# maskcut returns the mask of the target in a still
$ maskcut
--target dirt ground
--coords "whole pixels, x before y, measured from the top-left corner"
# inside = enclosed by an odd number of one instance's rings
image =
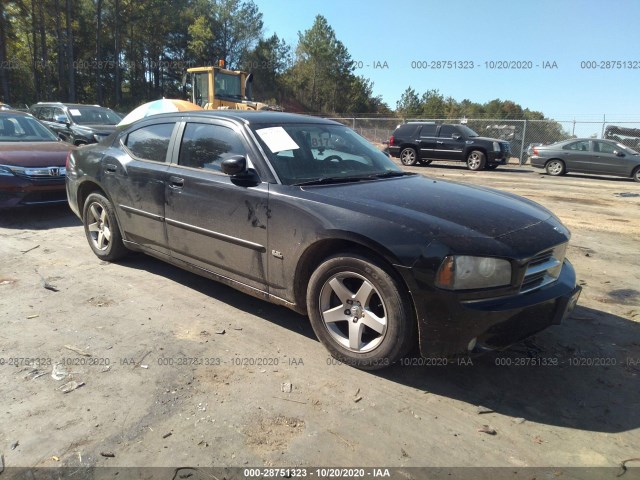
[[[0,453],[5,467],[112,466],[384,466],[388,467],[449,466],[555,467],[590,466],[619,467],[620,462],[640,456],[640,185],[630,180],[569,175],[561,178],[548,177],[526,166],[507,166],[491,172],[469,172],[460,165],[441,164],[408,169],[433,177],[498,188],[530,198],[553,210],[573,232],[568,253],[584,291],[571,319],[503,352],[472,359],[472,364],[425,367],[412,360],[372,374],[334,363],[314,336],[307,318],[137,253],[117,265],[99,261],[89,249],[79,220],[65,206],[0,212]]]

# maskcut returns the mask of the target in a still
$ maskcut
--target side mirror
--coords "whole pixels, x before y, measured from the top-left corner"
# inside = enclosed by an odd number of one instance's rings
[[[462,138],[460,134],[454,133],[453,135],[452,133],[452,137],[454,140],[458,140]]]
[[[54,121],[57,123],[63,124],[67,124],[67,120],[66,116],[62,115],[57,115],[54,117]]]
[[[234,155],[222,161],[221,166],[222,172],[228,175],[233,176],[237,176],[242,174],[247,171],[247,166],[245,157],[240,155]]]
[[[615,149],[613,153],[617,156],[620,157],[624,157],[625,155],[625,153],[621,151],[616,150]]]

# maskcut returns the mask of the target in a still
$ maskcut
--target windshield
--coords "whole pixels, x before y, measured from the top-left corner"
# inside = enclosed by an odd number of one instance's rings
[[[637,151],[621,143],[615,143],[617,144],[615,145],[623,151],[631,155],[640,155]]]
[[[56,136],[49,129],[34,118],[30,116],[16,115],[0,115],[0,142],[49,142],[58,140]]]
[[[459,127],[466,138],[467,137],[477,137],[479,136],[475,131],[468,127],[464,125],[460,125]]]
[[[116,113],[109,109],[104,107],[83,106],[81,107],[77,107],[69,108],[69,112],[74,122],[81,125],[117,125],[121,119]]]
[[[282,183],[288,185],[319,182],[325,183],[365,179],[377,176],[392,176],[405,174],[387,156],[349,128],[339,125],[295,124],[286,124],[282,125],[260,125],[254,129],[257,137]]]
[[[214,89],[215,97],[228,97],[236,99],[242,99],[241,84],[241,80],[239,75],[229,74],[214,70]]]

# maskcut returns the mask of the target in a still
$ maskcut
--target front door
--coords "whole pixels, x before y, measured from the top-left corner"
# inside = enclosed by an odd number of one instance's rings
[[[186,122],[182,136],[181,144],[176,146],[166,189],[166,224],[168,241],[172,256],[196,266],[266,292],[267,265],[266,261],[269,188],[267,183],[250,186],[239,184],[229,176],[221,172],[221,161],[233,155],[242,155],[251,160],[247,145],[240,132],[229,123]]]

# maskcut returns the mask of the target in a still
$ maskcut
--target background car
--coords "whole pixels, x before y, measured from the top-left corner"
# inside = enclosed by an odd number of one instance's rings
[[[0,111],[0,208],[28,205],[55,203],[66,203],[65,184],[65,163],[69,152],[75,148],[57,138],[49,129],[30,114],[13,111]]]
[[[30,112],[48,126],[63,140],[77,146],[86,144],[97,143],[115,131],[117,125],[122,118],[111,109],[97,105],[89,105],[54,102],[41,102],[31,106]]]
[[[7,104],[0,102],[0,110],[11,110],[14,108]]]
[[[620,143],[608,140],[584,138],[577,138],[564,141],[549,145],[534,147],[530,162],[533,167],[544,168],[549,175],[556,176],[563,175],[570,172],[627,177],[640,182],[640,153]]]
[[[389,143],[389,152],[391,156],[398,157],[403,164],[409,166],[414,165],[418,162],[424,165],[428,165],[435,160],[444,160],[465,162],[468,169],[473,170],[494,169],[509,162],[511,151],[509,142],[497,139],[482,137],[466,125],[417,122],[408,122],[397,127],[390,138]]]
[[[67,187],[70,208],[83,221],[88,244],[98,258],[113,262],[132,250],[141,251],[253,295],[309,315],[314,332],[331,354],[342,362],[365,369],[383,368],[399,359],[419,341],[424,356],[464,355],[477,348],[502,348],[561,321],[575,305],[580,291],[573,268],[564,257],[570,233],[551,212],[531,201],[502,192],[431,179],[401,170],[392,160],[346,126],[329,120],[286,113],[210,110],[155,115],[131,124],[100,144],[80,148],[69,157]]]

